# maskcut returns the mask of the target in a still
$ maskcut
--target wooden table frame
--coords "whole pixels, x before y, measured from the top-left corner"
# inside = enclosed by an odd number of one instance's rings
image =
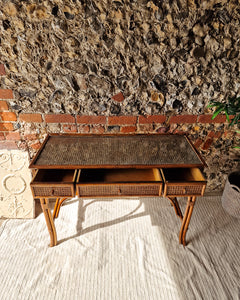
[[[186,244],[186,235],[192,214],[194,205],[195,204],[196,196],[202,196],[204,192],[206,185],[206,181],[203,181],[201,191],[199,194],[195,195],[192,194],[188,195],[164,195],[170,202],[174,208],[176,215],[180,218],[181,222],[181,226],[179,234],[179,243],[185,246]],[[40,198],[41,207],[45,217],[46,222],[50,237],[50,247],[57,245],[57,236],[56,229],[54,223],[54,219],[58,217],[61,205],[68,197],[56,197],[54,209],[52,214],[49,204],[49,199],[54,197],[52,196],[40,196],[36,197],[33,192],[34,198]],[[55,136],[60,137],[60,136],[80,138],[88,136],[97,139],[96,134],[95,136],[89,135],[75,135],[51,135],[47,137],[39,150],[33,159],[29,167],[41,170],[42,169],[75,169],[90,168],[107,168],[111,167],[118,168],[126,168],[126,165],[122,166],[123,165],[87,165],[89,164],[84,165],[74,164],[69,165],[67,164],[63,165],[50,163],[45,165],[37,164],[37,161],[49,139],[51,136]],[[161,168],[182,168],[186,167],[189,168],[193,167],[197,167],[201,169],[206,165],[202,158],[197,152],[187,137],[185,136],[186,140],[199,161],[198,163],[194,163],[192,164],[188,162],[181,164],[170,164],[166,166],[166,164],[161,162],[155,165],[147,165],[143,164],[127,165],[128,168],[150,168],[154,167]],[[178,196],[183,197],[187,197],[187,205],[183,216],[177,198]],[[106,135],[104,136],[118,137],[124,135]],[[150,137],[157,136],[155,135],[147,135]],[[140,135],[132,135],[133,140],[134,137]],[[174,135],[171,135],[173,139],[174,139]],[[142,135],[145,137],[146,135]]]

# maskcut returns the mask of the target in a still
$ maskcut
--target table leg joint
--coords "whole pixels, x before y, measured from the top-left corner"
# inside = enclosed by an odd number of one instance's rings
[[[48,198],[40,198],[40,201],[43,212],[48,229],[50,237],[50,246],[52,247],[56,245],[57,243],[57,239],[56,230],[53,219],[53,215],[52,214],[49,206],[49,202]]]
[[[182,222],[182,223],[179,235],[179,243],[184,245],[185,247],[186,243],[185,238],[188,228],[192,214],[194,205],[195,203],[196,197],[194,196],[190,196],[192,197],[188,197],[188,200],[184,215]]]

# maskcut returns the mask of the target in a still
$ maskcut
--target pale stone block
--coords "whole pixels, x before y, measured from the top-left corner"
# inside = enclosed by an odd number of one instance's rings
[[[16,150],[7,150],[3,149],[5,150],[0,150],[0,217],[11,218],[34,218],[34,202],[30,187],[31,173],[28,167],[29,163],[28,153],[26,151]]]

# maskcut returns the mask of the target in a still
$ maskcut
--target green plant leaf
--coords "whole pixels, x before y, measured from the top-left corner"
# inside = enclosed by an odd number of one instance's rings
[[[215,107],[215,110],[213,114],[212,119],[214,119],[217,115],[223,111],[224,111],[227,120],[229,124],[229,126],[238,125],[239,127],[240,117],[240,96],[237,97],[228,97],[228,99],[224,101],[226,102],[221,102],[213,100],[210,100],[210,104],[207,106],[212,108]],[[231,119],[230,116],[233,116]]]
[[[228,122],[230,122],[230,120],[228,112],[225,108],[224,111]]]
[[[209,105],[207,106],[211,108],[212,107],[217,106],[215,107],[221,106],[224,104],[221,102],[211,100]]]
[[[212,117],[212,121],[215,117],[216,119],[216,117],[220,112],[224,110],[224,107],[221,107],[217,109],[214,113]]]

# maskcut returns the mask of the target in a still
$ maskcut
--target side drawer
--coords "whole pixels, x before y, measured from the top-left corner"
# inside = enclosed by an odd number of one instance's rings
[[[79,174],[76,186],[76,193],[79,197],[83,197],[126,196],[160,196],[162,189],[162,180],[158,169],[99,169],[82,169]]]
[[[45,170],[38,170],[30,184],[33,196],[36,197],[75,197],[74,183],[77,171],[75,170],[63,170],[47,169]]]
[[[163,196],[202,196],[206,187],[206,181],[202,173],[199,168],[170,168],[168,169],[161,169],[161,173],[164,181],[164,185]]]

